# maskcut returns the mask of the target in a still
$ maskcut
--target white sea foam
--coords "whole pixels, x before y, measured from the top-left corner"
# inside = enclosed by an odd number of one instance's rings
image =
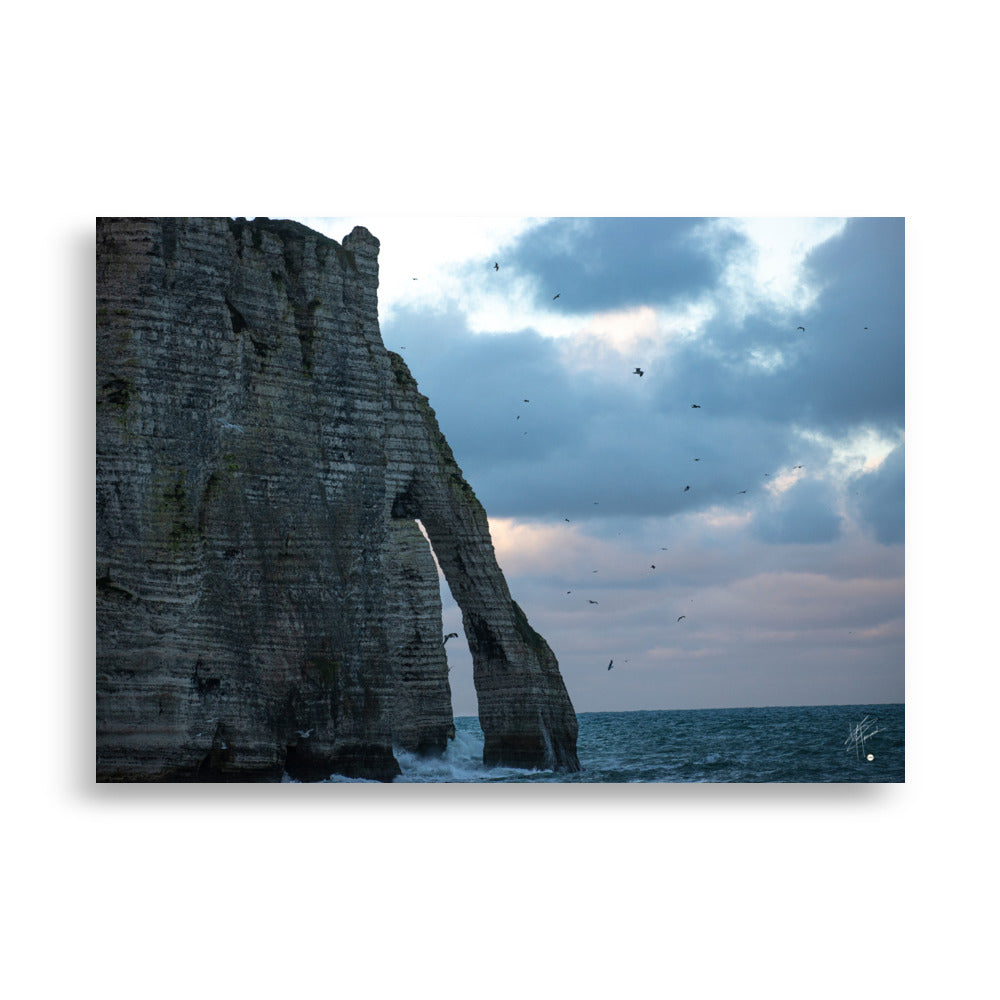
[[[394,747],[394,752],[403,773],[394,780],[398,783],[441,782],[477,782],[506,781],[514,777],[524,777],[525,771],[516,768],[500,767],[487,768],[482,762],[484,739],[480,730],[471,731],[459,725],[454,739],[450,741],[444,753],[438,757],[422,757]]]
[[[438,757],[423,757],[395,747],[394,752],[403,773],[396,778],[395,782],[478,782],[488,779],[488,773],[482,762],[483,736],[458,729],[454,739],[449,742],[444,753]]]
[[[376,779],[352,778],[337,774],[332,774],[327,778],[323,779],[318,783],[379,783]],[[281,776],[281,783],[304,783],[285,772]]]

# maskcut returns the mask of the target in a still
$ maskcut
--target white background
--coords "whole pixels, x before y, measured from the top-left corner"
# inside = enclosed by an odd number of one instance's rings
[[[597,8],[559,3],[356,5],[171,4],[37,5],[7,16],[4,74],[7,208],[3,238],[5,381],[5,677],[4,967],[14,995],[127,997],[424,996],[829,996],[978,995],[987,970],[996,875],[993,797],[996,720],[994,410],[997,197],[992,101],[997,81],[982,4],[956,2],[946,12],[870,0],[820,8],[795,3],[704,3],[686,12],[628,2]],[[96,214],[345,215],[369,211],[565,215],[902,215],[907,217],[907,784],[881,787],[412,786],[98,787],[93,782],[93,221]]]

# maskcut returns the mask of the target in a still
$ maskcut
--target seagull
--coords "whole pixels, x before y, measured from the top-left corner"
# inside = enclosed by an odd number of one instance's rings
[[[311,728],[307,730],[297,730],[297,735],[301,738],[305,739],[309,738],[314,730],[315,729]]]
[[[677,622],[678,622],[683,619],[686,618],[686,615],[682,615],[678,617]]]
[[[499,267],[498,262],[495,262],[494,267],[495,271],[499,271]]]
[[[796,331],[800,331],[805,332],[805,328],[802,326],[798,326]]]
[[[644,371],[639,367],[635,367],[633,374],[638,374],[641,378],[644,374]]]
[[[700,404],[696,404],[692,403],[691,406],[691,408],[701,408]]]
[[[528,403],[530,403],[530,400],[528,399],[523,399],[523,402]]]
[[[746,489],[738,491],[738,494],[746,494],[747,492],[747,490]]]
[[[700,458],[695,458],[692,460],[696,462],[700,461]]]
[[[443,641],[445,645],[449,639],[453,637],[458,637],[457,633],[452,632],[445,635]]]
[[[687,484],[684,488],[683,492],[690,490],[690,486],[688,485]]]
[[[556,298],[557,299],[560,297],[561,293],[557,293],[554,297],[553,295],[553,302]]]
[[[588,599],[588,603],[594,604],[596,605],[600,603],[591,599]]]
[[[611,670],[613,665],[613,658],[612,658],[608,665],[607,670]]]
[[[651,569],[655,569],[656,568],[655,564],[651,564]]]

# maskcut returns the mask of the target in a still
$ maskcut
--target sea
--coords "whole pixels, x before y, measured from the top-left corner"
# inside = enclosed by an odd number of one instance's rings
[[[905,779],[904,704],[877,704],[798,707],[775,707],[578,713],[578,754],[582,770],[576,773],[483,766],[482,757],[484,738],[477,717],[455,718],[456,735],[443,755],[433,759],[395,750],[402,772],[395,783],[514,783],[537,782],[564,783],[902,783]]]

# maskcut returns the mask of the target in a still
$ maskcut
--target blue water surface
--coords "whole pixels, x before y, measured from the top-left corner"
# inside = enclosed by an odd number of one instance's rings
[[[403,771],[396,782],[591,782],[595,783],[692,782],[758,783],[763,782],[904,782],[905,775],[904,708],[903,704],[579,713],[578,754],[583,770],[578,773],[484,767],[482,763],[483,735],[477,717],[456,718],[456,736],[442,757],[425,759],[398,749],[395,753]]]

